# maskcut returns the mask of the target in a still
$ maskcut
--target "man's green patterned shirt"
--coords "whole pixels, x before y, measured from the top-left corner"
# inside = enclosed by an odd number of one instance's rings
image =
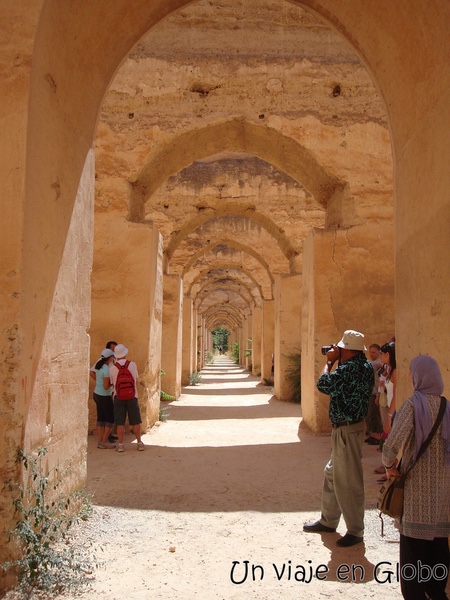
[[[336,370],[328,374],[323,374],[318,378],[317,387],[321,392],[330,396],[329,418],[332,424],[337,424],[344,421],[355,422],[360,421],[366,417],[369,401],[374,385],[374,369],[363,353],[360,353],[339,365]]]

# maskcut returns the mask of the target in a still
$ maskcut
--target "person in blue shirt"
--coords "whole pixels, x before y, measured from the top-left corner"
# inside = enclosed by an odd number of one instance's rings
[[[97,447],[100,449],[115,448],[115,444],[107,440],[114,424],[114,409],[112,397],[113,389],[110,378],[109,366],[114,362],[114,352],[110,349],[103,349],[101,357],[90,372],[91,377],[96,381],[93,397],[97,408],[97,426],[98,442]]]
[[[304,525],[304,531],[322,533],[335,531],[342,515],[346,523],[347,533],[337,541],[337,545],[343,547],[352,546],[363,541],[364,527],[364,507],[365,501],[362,462],[362,446],[365,434],[365,418],[367,414],[370,396],[374,385],[374,370],[365,355],[364,335],[358,331],[346,330],[341,340],[326,353],[327,361],[317,383],[317,389],[330,397],[329,416],[332,427],[332,450],[331,457],[325,468],[320,519],[314,523]],[[333,366],[337,361],[338,367],[333,371]]]

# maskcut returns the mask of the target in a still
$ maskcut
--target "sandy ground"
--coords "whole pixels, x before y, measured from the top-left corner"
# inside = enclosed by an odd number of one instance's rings
[[[167,405],[168,420],[155,427],[143,437],[146,447],[145,452],[137,452],[135,440],[130,434],[126,440],[126,451],[120,455],[114,450],[97,450],[95,438],[89,438],[88,465],[88,489],[93,495],[95,514],[93,522],[101,565],[89,590],[81,598],[145,600],[239,599],[355,598],[401,599],[396,573],[399,549],[397,532],[387,517],[384,538],[380,534],[380,522],[375,506],[378,487],[373,469],[380,464],[380,456],[375,447],[364,444],[363,457],[366,486],[366,530],[364,543],[342,550],[334,544],[345,531],[344,523],[332,534],[307,534],[302,531],[303,524],[319,517],[323,469],[330,454],[330,435],[315,436],[302,425],[300,405],[278,402],[270,389],[225,357],[219,357],[202,372],[203,384],[185,388],[179,401]],[[378,582],[374,574],[381,561]]]

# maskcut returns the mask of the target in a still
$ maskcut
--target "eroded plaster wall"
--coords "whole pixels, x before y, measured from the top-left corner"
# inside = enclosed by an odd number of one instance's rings
[[[140,225],[131,223],[114,213],[101,213],[96,215],[96,227],[108,232],[107,236],[96,236],[95,255],[92,282],[92,323],[90,331],[91,339],[91,365],[96,363],[107,341],[112,340],[125,345],[129,350],[128,358],[136,362],[139,374],[138,391],[143,427],[145,431],[158,420],[162,329],[162,239],[155,225],[150,224]],[[95,428],[96,410],[91,400],[89,425],[92,432]]]
[[[371,227],[361,226],[345,230],[325,231],[315,230],[305,243],[303,274],[301,335],[302,345],[302,409],[305,422],[315,431],[330,431],[328,412],[329,398],[316,390],[316,381],[323,368],[326,359],[321,354],[321,346],[338,343],[346,329],[360,330],[365,336],[366,347],[373,343],[383,344],[392,337],[395,327],[394,292],[390,275],[390,260],[393,244],[392,234],[383,236],[381,240]],[[382,253],[378,250],[380,246],[387,251]]]
[[[163,280],[163,303],[162,336],[161,362],[164,373],[164,391],[178,399],[180,395],[181,391],[182,357],[182,328],[183,306],[183,292],[181,279],[176,275],[164,275]],[[206,337],[204,342],[207,343]]]
[[[88,332],[91,315],[91,295],[90,280],[93,252],[93,206],[92,202],[94,190],[94,154],[93,149],[87,157],[69,229],[45,334],[42,353],[27,417],[23,446],[28,449],[42,447],[47,448],[46,463],[49,468],[58,465],[71,467],[64,484],[70,489],[83,484],[86,473],[87,425],[87,404],[85,395],[88,372],[89,337]],[[66,466],[64,457],[68,457]]]

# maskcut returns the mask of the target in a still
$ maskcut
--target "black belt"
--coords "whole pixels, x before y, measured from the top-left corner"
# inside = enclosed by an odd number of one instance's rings
[[[332,423],[332,427],[335,428],[339,428],[339,427],[351,425],[360,423],[364,420],[362,419],[361,419],[357,421],[351,421],[347,420],[336,423]]]

